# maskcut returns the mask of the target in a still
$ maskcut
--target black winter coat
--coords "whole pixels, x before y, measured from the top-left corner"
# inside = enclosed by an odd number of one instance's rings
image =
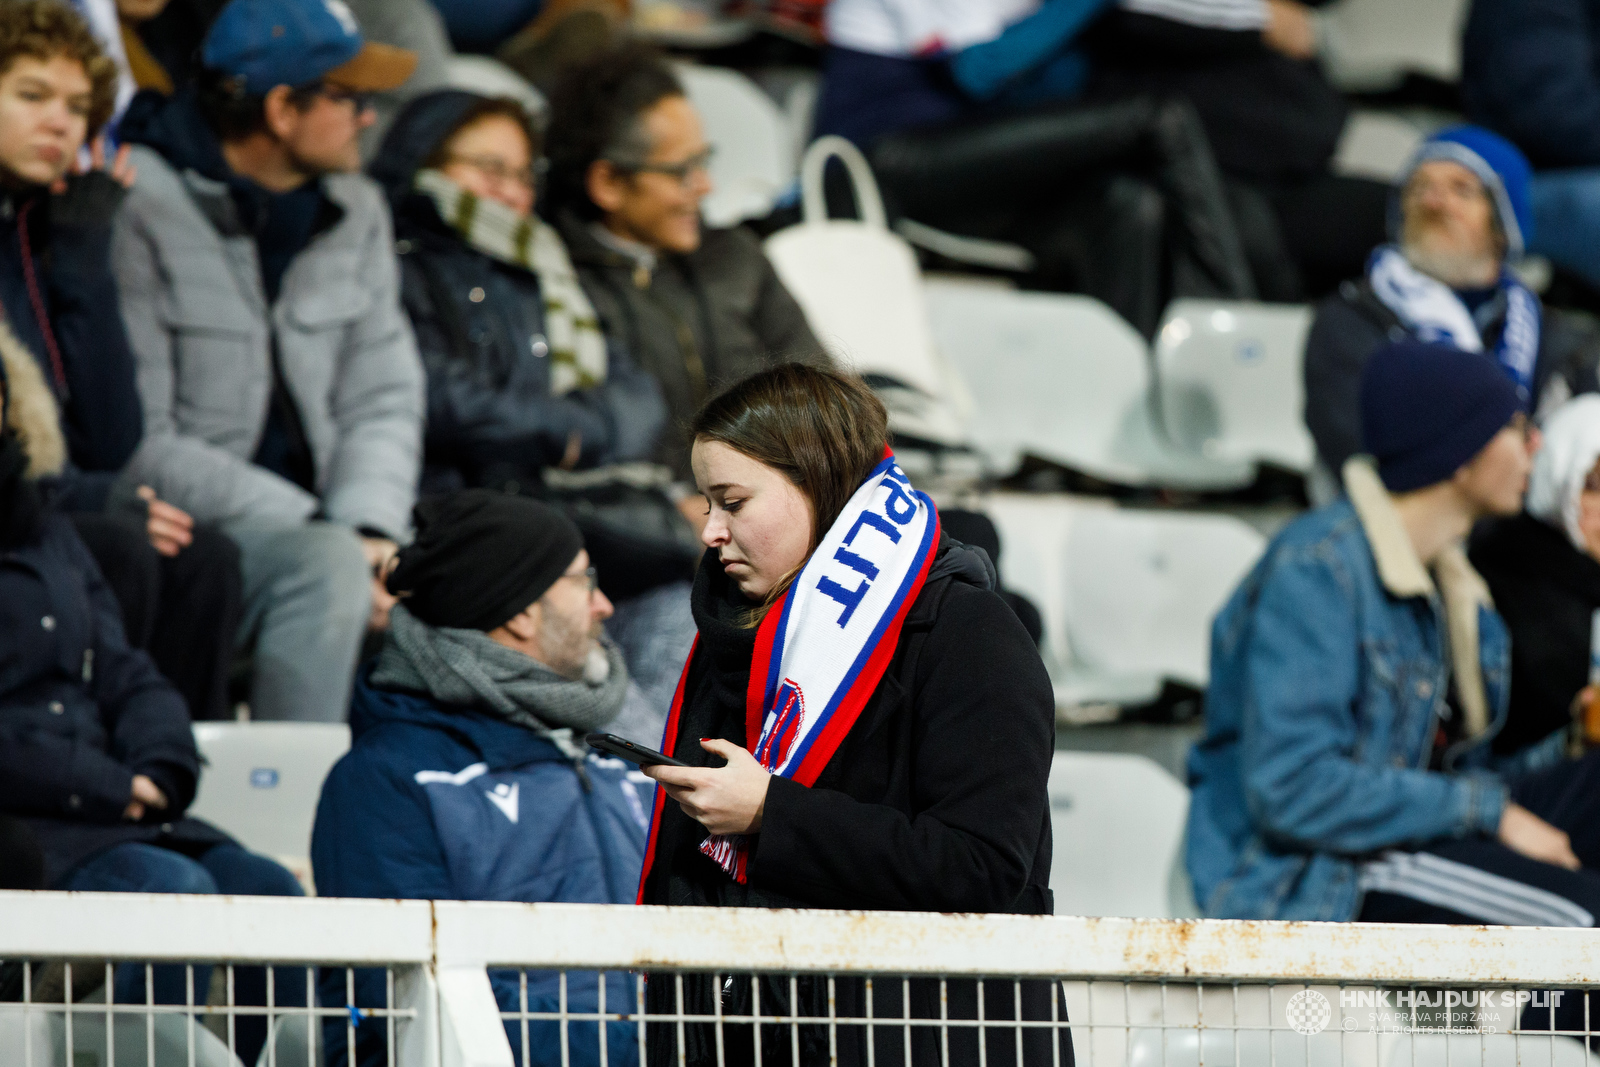
[[[671,422],[657,452],[656,460],[688,479],[689,442],[686,429],[704,402],[723,387],[780,362],[797,360],[824,367],[829,360],[795,299],[784,286],[754,235],[745,229],[703,229],[701,247],[691,254],[662,256],[653,274],[636,272],[633,260],[600,244],[583,221],[569,212],[558,213],[556,223],[608,338],[623,347],[661,384]]]
[[[402,302],[411,321],[427,374],[428,412],[424,456],[432,479],[441,467],[459,471],[465,484],[480,484],[492,468],[534,471],[561,462],[571,434],[582,440],[578,469],[652,458],[667,419],[657,382],[640,371],[617,344],[609,344],[607,379],[600,386],[552,395],[543,299],[537,275],[490,258],[467,245],[440,220],[430,199],[414,193],[399,204],[396,215]]]
[[[1600,606],[1600,562],[1575,548],[1565,532],[1525,513],[1515,517],[1483,525],[1475,534],[1469,549],[1470,560],[1488,584],[1496,607],[1511,632],[1511,691],[1506,725],[1493,741],[1494,751],[1509,754],[1539,741],[1570,723],[1570,705],[1589,678],[1592,616]]]
[[[66,518],[48,515],[37,538],[21,547],[0,553],[0,810],[26,821],[44,853],[45,883],[54,885],[79,862],[113,845],[134,841],[161,843],[182,849],[197,849],[229,839],[204,823],[182,817],[197,788],[199,761],[184,700],[142,652],[127,645],[117,604],[91,556]],[[149,776],[168,797],[169,807],[136,824],[121,820],[135,773]]]
[[[892,662],[860,717],[812,788],[775,776],[768,789],[761,830],[753,842],[748,886],[739,886],[697,850],[707,832],[670,801],[664,807],[652,871],[643,891],[644,903],[1031,914],[1053,913],[1049,881],[1052,842],[1047,786],[1054,745],[1054,693],[1036,648],[1010,609],[993,591],[993,570],[986,556],[945,537],[928,580],[906,619]],[[709,552],[695,582],[694,605],[701,641],[686,683],[675,757],[696,766],[709,763],[697,739],[717,736],[744,746],[744,699],[755,632],[736,623],[748,606]],[[937,981],[912,983],[912,1016],[939,1018]],[[950,983],[950,1017],[975,1018],[976,988],[969,983]],[[986,1018],[1014,1018],[1011,983],[991,983]],[[1025,983],[1025,1017],[1050,1019],[1048,983]],[[1015,1063],[1015,1034],[996,1030],[989,1036],[988,1063]],[[937,1028],[913,1031],[914,1062],[939,1063]],[[950,1063],[977,1063],[978,1048],[970,1029],[950,1035]],[[875,991],[874,1014],[900,1016],[900,984],[886,981]],[[763,1038],[763,1063],[788,1062],[790,1037],[786,1028]],[[877,1031],[878,1062],[905,1062],[900,1032]],[[822,983],[801,982],[799,1012],[827,1015]],[[840,981],[838,1012],[864,1014],[863,989],[858,983]],[[711,1010],[709,982],[693,975],[686,983],[687,1010]],[[865,1063],[864,1036],[840,1031],[840,1064]],[[1029,1031],[1026,1062],[1050,1063],[1049,1036]],[[826,1060],[826,1028],[803,1028],[802,1061],[809,1061],[811,1045]],[[654,1010],[667,1008],[672,983],[653,981],[647,990]],[[736,983],[723,1011],[748,1009],[748,983]],[[715,1054],[690,1026],[689,1055],[693,1063]],[[674,1052],[670,1031],[652,1037],[651,1059]],[[763,1003],[788,1003],[786,979],[763,991]],[[750,1055],[749,1036],[729,1057],[735,1063]],[[1070,1046],[1063,1042],[1062,1062],[1070,1064]]]
[[[425,441],[425,489],[442,490],[510,478],[536,478],[538,469],[561,462],[573,434],[581,439],[580,469],[653,457],[667,417],[658,384],[611,338],[606,381],[597,387],[552,396],[543,293],[535,273],[495,260],[472,247],[441,219],[430,197],[411,191],[416,172],[481,97],[458,90],[443,90],[417,98],[396,118],[369,170],[384,185],[394,212],[402,298],[426,369],[428,407]]]
[[[1379,300],[1366,279],[1344,282],[1337,293],[1319,304],[1307,339],[1304,358],[1305,422],[1316,444],[1318,456],[1336,476],[1347,459],[1363,449],[1359,398],[1361,374],[1370,355],[1385,342],[1405,339],[1409,334],[1397,316]],[[1600,358],[1600,341],[1591,330],[1555,309],[1543,308],[1540,341],[1531,393],[1536,406],[1554,378],[1561,378],[1569,395],[1600,391],[1595,365]],[[1495,343],[1501,323],[1484,332],[1486,346]]]

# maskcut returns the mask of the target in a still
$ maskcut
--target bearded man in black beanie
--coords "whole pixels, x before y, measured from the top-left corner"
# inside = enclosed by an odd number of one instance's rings
[[[601,626],[613,609],[598,585],[579,531],[563,513],[540,502],[487,490],[469,490],[416,506],[414,543],[400,552],[387,586],[399,598],[377,662],[358,676],[350,718],[353,745],[324,783],[313,835],[312,858],[318,892],[329,896],[542,902],[633,903],[642,859],[653,785],[630,766],[585,749],[581,736],[611,724],[623,707],[629,686],[624,660]],[[356,1028],[356,1063],[385,1062],[385,1026],[375,1017]],[[559,975],[528,975],[528,1009],[556,1010],[560,1003]],[[573,1064],[598,1066],[593,1022],[569,1027]],[[377,1008],[386,1002],[383,972],[357,972],[356,1003]],[[597,982],[587,979],[569,985],[565,1010],[582,1013],[598,1010]],[[606,1010],[632,1011],[634,990],[622,975],[607,976]],[[517,972],[490,972],[503,1011],[520,1009]],[[637,1043],[627,1024],[611,1023],[611,1067],[620,1067]],[[346,1020],[324,1026],[330,1063],[347,1057]],[[532,1063],[561,1062],[553,1028],[546,1047],[532,1050]],[[329,996],[344,998],[343,973],[329,976]]]

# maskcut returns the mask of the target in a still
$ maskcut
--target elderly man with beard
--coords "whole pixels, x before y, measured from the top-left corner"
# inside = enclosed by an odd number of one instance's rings
[[[329,896],[532,902],[633,903],[642,861],[652,784],[622,761],[598,756],[583,744],[584,733],[614,725],[630,687],[623,660],[601,625],[612,613],[575,525],[554,507],[526,498],[475,489],[421,502],[415,510],[416,539],[399,553],[386,585],[398,597],[379,657],[357,677],[350,717],[353,745],[324,783],[313,834],[312,859],[318,892]],[[384,1020],[374,1017],[357,1026],[354,1062],[362,1065],[388,1063]],[[527,1010],[552,1012],[563,1001],[558,974],[528,974]],[[593,1013],[599,1006],[596,977],[571,974],[564,1001],[568,1011]],[[569,1026],[571,1064],[599,1067],[593,1022]],[[627,1067],[636,1061],[637,1041],[630,1024],[611,1023],[609,1067]],[[554,1025],[533,1026],[530,1063],[564,1062]],[[363,1008],[385,1004],[384,972],[357,972],[356,999]],[[490,972],[502,1011],[516,1011],[523,1004],[517,972]],[[609,975],[604,997],[608,1011],[632,1011],[633,987],[625,975]],[[325,1026],[328,1062],[346,1063],[346,1018]],[[343,1003],[345,977],[329,975],[328,1001]]]
[[[1305,350],[1306,421],[1326,472],[1339,472],[1348,458],[1360,450],[1359,382],[1367,359],[1388,340],[1443,341],[1494,361],[1514,384],[1524,411],[1536,419],[1576,393],[1596,391],[1594,337],[1571,320],[1545,308],[1509,268],[1521,258],[1530,235],[1529,164],[1516,147],[1492,132],[1472,125],[1440,130],[1422,144],[1398,181],[1389,213],[1394,242],[1374,250],[1364,278],[1343,283],[1338,293],[1318,307]]]

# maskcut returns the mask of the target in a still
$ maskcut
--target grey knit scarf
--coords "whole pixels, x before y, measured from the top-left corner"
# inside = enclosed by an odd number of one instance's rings
[[[593,678],[602,671],[590,670],[583,679],[569,680],[524,654],[497,643],[479,630],[429,626],[413,616],[401,603],[391,611],[390,628],[370,681],[377,687],[426,692],[445,704],[476,706],[550,738],[570,756],[582,749],[570,739],[608,723],[620,712],[625,696],[628,677],[619,649],[608,637],[601,637],[605,666],[603,678]]]

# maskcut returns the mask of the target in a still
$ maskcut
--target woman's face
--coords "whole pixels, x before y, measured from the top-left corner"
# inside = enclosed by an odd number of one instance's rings
[[[1600,461],[1588,474],[1582,491],[1580,495],[1578,524],[1583,537],[1585,549],[1594,558],[1600,561]]]
[[[534,162],[527,135],[520,125],[507,116],[492,114],[479,119],[454,134],[446,145],[446,159],[440,170],[450,179],[477,197],[499,202],[524,217],[532,212],[535,200]]]
[[[697,485],[709,503],[708,519],[700,537],[707,547],[716,549],[726,572],[748,599],[762,601],[775,585],[805,562],[812,548],[814,517],[810,500],[786,475],[720,442],[700,439],[693,446],[691,463]]]

